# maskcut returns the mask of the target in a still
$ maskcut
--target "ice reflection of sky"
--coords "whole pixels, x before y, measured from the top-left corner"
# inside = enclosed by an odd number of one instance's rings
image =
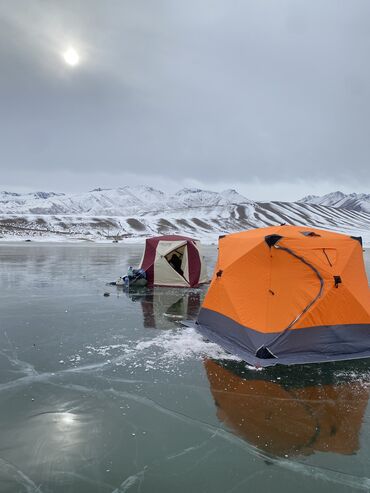
[[[77,424],[76,417],[75,415],[69,412],[63,412],[65,413],[60,413],[58,422],[64,430],[69,428],[72,426]]]
[[[70,456],[74,455],[79,457],[81,448],[87,439],[87,435],[84,436],[87,430],[86,422],[80,420],[77,415],[69,411],[47,411],[38,413],[31,417],[32,427],[29,423],[25,423],[24,430],[24,435],[30,443],[33,443],[38,454],[38,460],[42,459],[43,462],[52,464],[56,461],[60,461],[64,462],[68,461],[68,457],[61,458],[61,451],[66,452]]]

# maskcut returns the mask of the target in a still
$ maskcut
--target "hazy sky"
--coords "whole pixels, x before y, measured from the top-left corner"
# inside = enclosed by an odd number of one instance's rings
[[[370,192],[370,0],[364,0],[79,0],[0,0],[0,144],[1,189],[17,191],[49,190],[58,191],[85,191],[95,187],[114,187],[129,184],[147,184],[167,190],[176,190],[184,186],[196,186],[217,190],[233,187],[253,199],[294,199],[309,193],[324,193],[335,190]],[[73,67],[66,64],[62,55],[71,46],[80,56],[80,63]]]

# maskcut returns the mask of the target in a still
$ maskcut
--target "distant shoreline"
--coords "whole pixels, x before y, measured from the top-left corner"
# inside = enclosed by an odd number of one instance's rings
[[[44,237],[46,238],[0,238],[0,246],[11,245],[22,245],[26,244],[41,245],[48,245],[81,246],[85,245],[98,246],[107,246],[118,247],[134,245],[144,245],[146,238],[139,237],[137,238],[130,238],[116,242],[109,240],[93,240],[81,238],[77,239],[65,239],[67,238],[59,239],[50,238]],[[213,242],[208,239],[203,239],[199,238],[203,246],[217,246],[218,242],[216,238]],[[364,242],[363,247],[364,250],[370,250],[370,241],[368,242]]]
[[[115,242],[111,240],[103,240],[75,239],[58,239],[48,238],[43,238],[0,238],[0,245],[7,245],[11,244],[22,245],[26,243],[41,245],[97,245],[102,246],[112,245],[112,247],[132,245],[144,245],[146,238],[133,238],[122,240]],[[209,246],[217,246],[217,240],[214,242],[209,242],[208,240],[204,240],[200,239],[202,245]]]

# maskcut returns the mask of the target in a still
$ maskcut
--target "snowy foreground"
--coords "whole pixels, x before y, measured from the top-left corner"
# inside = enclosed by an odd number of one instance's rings
[[[83,194],[73,195],[40,192],[33,194],[17,194],[5,192],[0,193],[0,240],[77,241],[100,241],[111,242],[115,240],[130,242],[142,242],[146,237],[164,234],[183,234],[199,238],[205,243],[216,243],[219,235],[257,227],[276,225],[283,223],[329,229],[356,236],[362,236],[366,246],[370,246],[370,217],[368,196],[364,194],[345,196],[339,192],[322,197],[307,197],[298,202],[254,202],[239,194],[234,190],[228,190],[221,193],[195,189],[184,189],[172,196],[149,187],[126,187],[110,190],[97,189]]]

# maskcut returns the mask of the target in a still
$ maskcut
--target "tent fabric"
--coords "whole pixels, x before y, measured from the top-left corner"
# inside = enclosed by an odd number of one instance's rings
[[[280,226],[251,230],[222,237],[219,241],[219,253],[212,281],[195,326],[208,337],[252,364],[264,366],[271,366],[279,363],[288,364],[362,358],[370,356],[370,293],[363,260],[362,247],[360,239],[329,231],[297,226]]]
[[[195,287],[208,281],[205,263],[202,255],[200,242],[191,238],[177,235],[166,235],[147,239],[143,256],[140,267],[145,270],[149,287],[151,286]],[[181,257],[181,266],[182,274],[177,271],[171,264],[169,260],[174,253]]]

